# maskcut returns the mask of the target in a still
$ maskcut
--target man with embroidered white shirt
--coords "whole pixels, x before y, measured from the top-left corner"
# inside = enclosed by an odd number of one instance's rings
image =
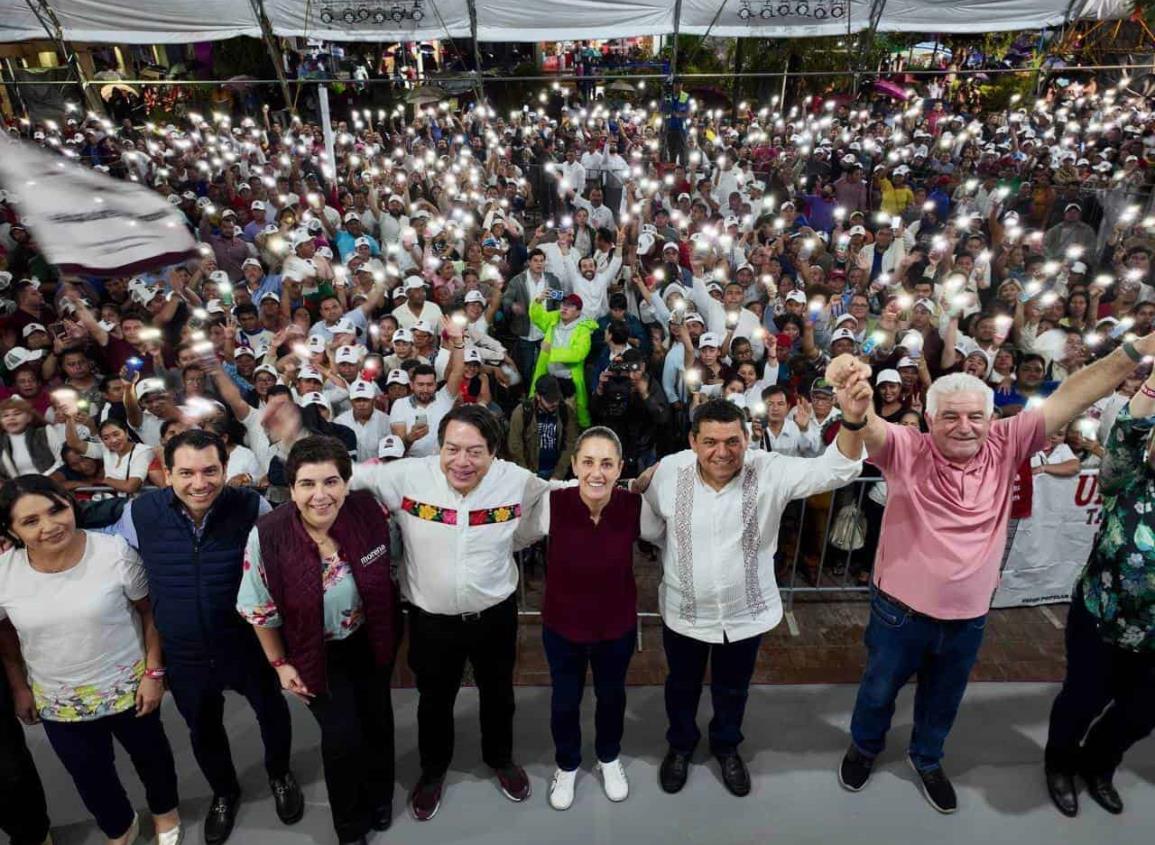
[[[351,489],[368,489],[386,506],[401,529],[404,551],[400,574],[401,591],[413,607],[409,623],[409,660],[418,688],[418,742],[422,773],[409,798],[411,814],[421,822],[437,813],[454,746],[453,710],[466,660],[471,663],[479,692],[483,760],[496,771],[502,792],[512,801],[524,801],[531,793],[525,771],[512,760],[514,700],[513,673],[517,644],[517,568],[513,560],[514,533],[522,517],[550,487],[526,469],[494,457],[503,435],[500,420],[479,405],[464,405],[450,411],[438,429],[440,454],[418,459],[404,459],[385,465],[354,467]]]
[[[845,417],[837,442],[818,458],[800,459],[748,448],[744,411],[726,399],[712,400],[700,406],[694,416],[689,439],[691,449],[662,459],[644,493],[655,516],[667,523],[659,603],[669,672],[665,687],[669,750],[658,773],[662,789],[672,794],[681,790],[687,780],[691,755],[700,738],[696,715],[707,661],[711,666],[711,691],[714,713],[709,729],[711,751],[720,761],[724,785],[736,796],[749,794],[750,778],[737,749],[742,740],[741,725],[761,636],[781,622],[783,611],[773,570],[781,517],[789,501],[844,486],[859,475],[862,465],[861,434],[872,392],[866,383],[859,382],[839,394]]]

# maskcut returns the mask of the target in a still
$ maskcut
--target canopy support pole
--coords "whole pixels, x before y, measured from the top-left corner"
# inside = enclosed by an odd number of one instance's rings
[[[470,24],[470,35],[472,44],[474,63],[474,77],[475,96],[478,107],[486,104],[484,88],[482,57],[479,44],[476,4],[475,0],[468,0],[467,5]],[[484,110],[483,126],[488,116],[488,107]]]
[[[676,78],[678,68],[679,50],[680,23],[682,7],[682,0],[675,0],[674,10],[673,33],[673,44],[671,53],[670,74],[671,81]]]
[[[857,98],[860,75],[865,67],[865,57],[874,41],[879,24],[886,6],[887,0],[872,0],[869,13],[868,27],[864,32],[859,34],[858,49],[853,72],[853,95]]]
[[[290,92],[289,86],[283,70],[281,57],[275,45],[275,37],[265,11],[263,0],[250,0],[250,5],[262,32],[262,38],[272,62],[276,76],[280,86],[286,110],[295,115],[295,104]]]
[[[90,84],[75,52],[69,42],[65,40],[62,27],[57,17],[45,0],[25,0],[28,6],[51,39],[61,51],[66,64],[71,68],[81,88],[86,102],[93,111],[105,112],[98,91],[90,89]]]
[[[736,40],[734,60],[734,75],[732,81],[731,99],[732,101],[731,122],[737,123],[738,107],[738,100],[740,77],[743,65],[745,38],[739,37]]]

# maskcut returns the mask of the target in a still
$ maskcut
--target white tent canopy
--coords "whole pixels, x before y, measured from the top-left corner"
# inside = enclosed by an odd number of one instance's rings
[[[42,40],[49,35],[31,7],[50,9],[65,39],[82,42],[129,43],[184,43],[262,35],[251,4],[242,0],[0,0],[0,41]],[[263,6],[275,34],[341,41],[389,41],[471,37],[470,0],[264,0]],[[608,38],[674,33],[675,29],[675,0],[474,0],[479,41],[527,41]],[[1128,16],[1132,0],[875,0],[882,5],[878,31],[958,33],[1029,29],[1060,25],[1067,19],[1110,19]],[[678,31],[687,34],[739,37],[795,37],[848,34],[869,28],[872,0],[682,0]]]

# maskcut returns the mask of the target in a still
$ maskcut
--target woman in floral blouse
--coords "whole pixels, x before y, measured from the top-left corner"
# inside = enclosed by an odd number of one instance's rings
[[[390,566],[390,538],[387,518],[374,498],[363,492],[349,494],[347,483],[352,470],[347,447],[332,437],[313,436],[297,441],[284,464],[292,501],[260,518],[247,543],[237,607],[242,616],[253,625],[267,657],[276,670],[283,688],[305,701],[320,725],[323,768],[335,832],[340,842],[364,845],[371,830],[384,830],[391,824],[394,781],[393,723],[389,684],[398,641],[400,620]]]
[[[1092,553],[1072,598],[1067,627],[1067,676],[1052,709],[1046,756],[1046,778],[1051,798],[1063,815],[1074,816],[1079,811],[1074,776],[1082,775],[1091,798],[1111,813],[1122,813],[1123,803],[1113,784],[1113,774],[1127,750],[1155,728],[1155,437],[1155,376],[1149,376],[1118,416],[1107,439],[1100,478],[1103,499],[1102,522]]]
[[[57,483],[41,475],[23,475],[0,490],[0,533],[16,547],[0,556],[0,654],[12,690],[17,714],[27,725],[42,720],[50,744],[73,779],[81,797],[111,845],[134,843],[139,835],[139,822],[115,768],[113,739],[126,749],[143,784],[161,845],[177,845],[182,841],[174,760],[158,712],[164,692],[161,642],[153,622],[146,577],[136,552],[119,538],[77,529],[76,504]]]

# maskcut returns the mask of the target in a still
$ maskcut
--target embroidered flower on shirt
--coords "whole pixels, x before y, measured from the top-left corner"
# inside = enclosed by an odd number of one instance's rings
[[[508,522],[521,516],[521,504],[513,504],[490,509],[471,511],[469,515],[469,526],[479,526]]]
[[[421,520],[439,523],[447,525],[457,525],[457,511],[451,509],[443,508],[427,503],[418,502],[405,496],[401,503],[401,510]]]

